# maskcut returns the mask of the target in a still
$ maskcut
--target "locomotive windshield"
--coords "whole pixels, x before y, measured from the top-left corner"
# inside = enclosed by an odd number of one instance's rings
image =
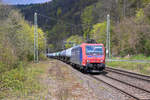
[[[86,46],[86,55],[103,55],[103,50],[102,46],[89,45],[91,46]]]

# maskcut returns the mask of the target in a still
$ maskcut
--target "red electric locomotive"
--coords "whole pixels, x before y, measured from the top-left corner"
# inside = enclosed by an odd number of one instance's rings
[[[96,71],[101,71],[105,69],[105,49],[103,44],[94,44],[84,43],[78,46],[73,47],[71,51],[71,53],[70,62],[74,65],[78,67],[85,72]]]

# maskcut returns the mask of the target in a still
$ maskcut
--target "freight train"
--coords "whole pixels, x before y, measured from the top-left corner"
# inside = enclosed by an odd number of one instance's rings
[[[52,53],[48,53],[47,56],[51,58],[55,58],[65,62],[72,65],[73,66],[80,69],[82,71],[86,73],[88,72],[103,71],[105,68],[105,49],[103,44],[98,44],[94,43],[96,44],[86,43],[82,43],[81,45],[75,46],[71,48],[58,52]]]

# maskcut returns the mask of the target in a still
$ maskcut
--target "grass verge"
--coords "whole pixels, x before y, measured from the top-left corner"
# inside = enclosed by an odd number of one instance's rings
[[[150,57],[147,57],[142,54],[138,54],[140,55],[129,56],[123,57],[112,57],[112,59],[116,59],[125,60],[145,60],[150,61]]]
[[[150,75],[150,64],[148,63],[139,63],[125,62],[107,62],[107,66],[110,66],[116,68],[121,68],[135,72],[147,75]]]
[[[41,86],[38,81],[38,76],[42,74],[43,72],[44,74],[44,67],[45,69],[47,65],[44,61],[42,62],[41,62],[37,64],[32,64],[34,63],[28,64],[27,63],[25,67],[24,64],[21,63],[18,67],[18,68],[12,70],[7,72],[2,73],[0,76],[0,99],[5,99],[7,96],[7,98],[18,97],[18,98],[23,97],[29,95],[33,93],[37,93],[41,88]]]

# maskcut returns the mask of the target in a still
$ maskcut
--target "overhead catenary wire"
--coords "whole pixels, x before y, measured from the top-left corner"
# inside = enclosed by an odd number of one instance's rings
[[[52,20],[58,21],[59,20],[56,18],[51,17],[41,14],[38,13],[38,15]],[[60,21],[64,22],[69,25],[74,26],[79,26],[68,22],[62,21],[64,20],[59,19]]]
[[[91,28],[92,24],[76,24],[78,25],[71,23],[67,22],[63,20],[59,19],[59,21],[64,22],[63,24],[65,24],[65,27],[73,27],[71,29],[73,34],[74,29],[77,30],[79,29],[77,28],[83,28],[84,26],[84,29],[89,27],[90,26]],[[48,16],[38,13],[36,14],[42,17],[47,18],[47,20],[53,20],[58,21],[58,19],[53,17]],[[79,31],[75,31],[79,33],[84,32],[81,30]],[[46,27],[47,27],[47,26],[46,25]]]
[[[67,22],[63,20],[59,19],[59,21],[63,22],[68,25],[70,25],[76,27],[80,27],[78,26],[84,27],[85,27],[85,28],[90,26],[94,24],[76,24],[78,25],[71,23]],[[36,14],[43,17],[44,17],[50,20],[53,20],[58,21],[58,19],[53,17],[48,16],[38,13]]]
[[[55,20],[55,21],[58,21],[58,20],[62,22],[65,22],[63,24],[65,24],[65,27],[71,27],[71,29],[72,30],[71,33],[83,33],[83,30],[88,28],[92,28],[92,27],[94,23],[93,24],[89,24],[89,23],[88,24],[82,23],[81,24],[73,24],[73,23],[70,23],[61,19],[55,18],[54,17],[51,17],[46,15],[43,15],[43,14],[37,13],[37,15],[41,16],[41,17],[47,18],[47,20]],[[79,31],[76,30],[80,29]],[[89,38],[86,39],[89,40]],[[46,26],[48,28],[48,26]],[[50,26],[49,27],[50,27]],[[89,36],[89,35],[88,35]]]

